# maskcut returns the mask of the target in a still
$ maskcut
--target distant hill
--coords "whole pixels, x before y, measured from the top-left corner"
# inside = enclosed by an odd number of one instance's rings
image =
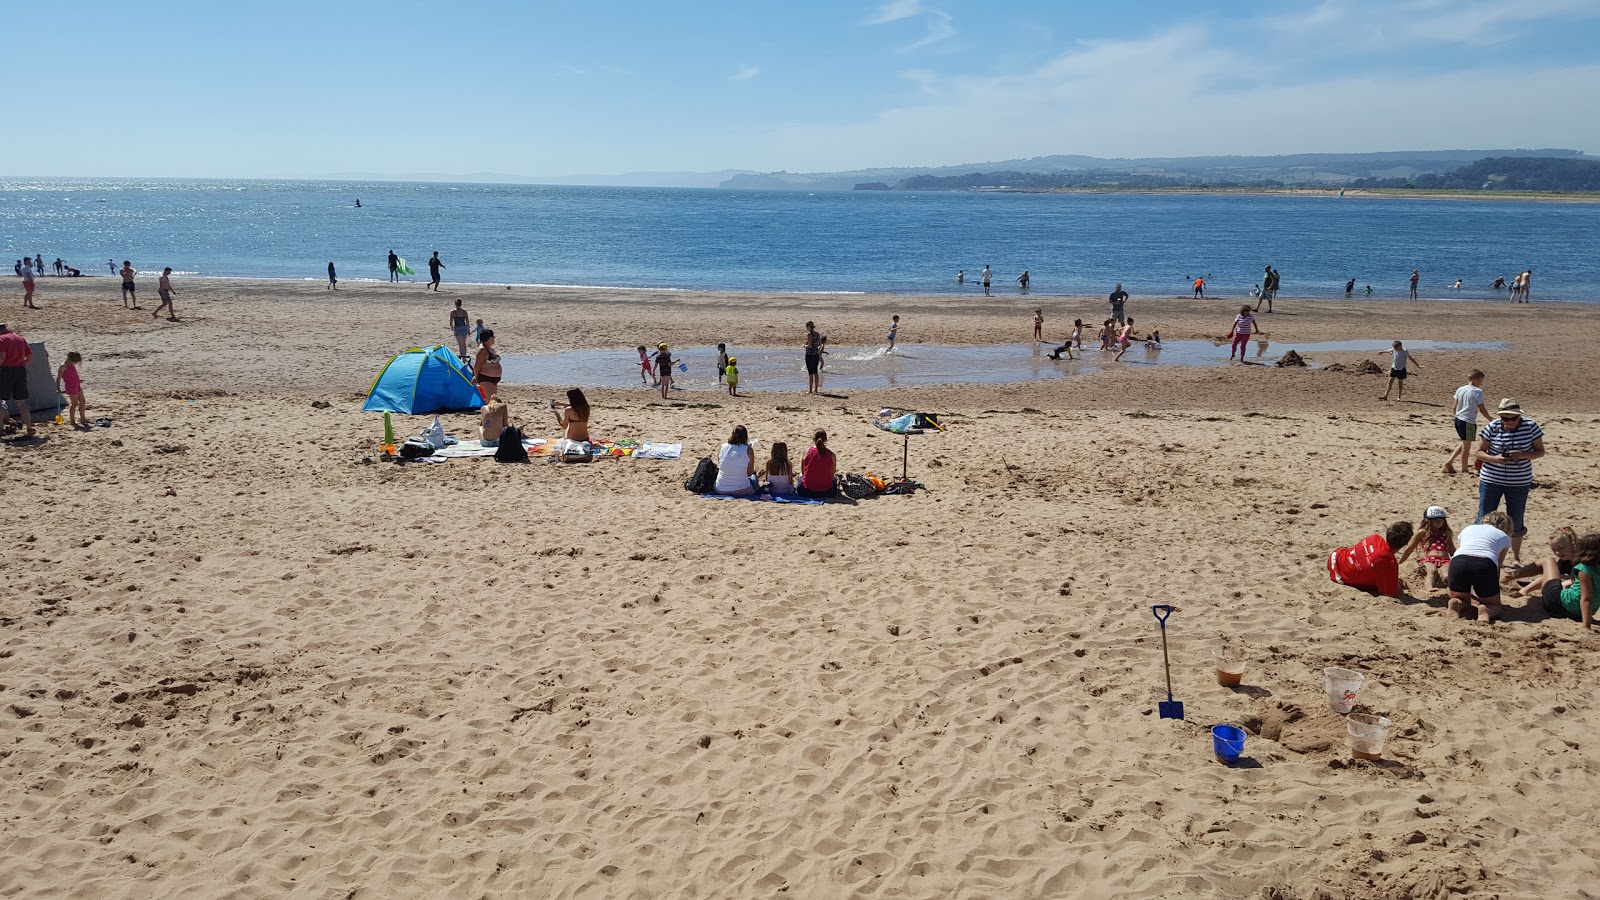
[[[1600,160],[1563,158],[1528,158],[1503,157],[1483,159],[1444,174],[1422,174],[1413,179],[1362,179],[1352,183],[1351,187],[1366,188],[1408,187],[1422,189],[1547,191],[1564,192],[1600,191]]]
[[[1075,186],[1348,186],[1363,179],[1401,179],[1402,183],[1430,174],[1441,175],[1486,158],[1583,159],[1582,151],[1564,149],[1391,151],[1373,153],[1113,159],[1073,155],[1059,155],[939,167],[903,167],[817,173],[741,173],[719,183],[724,188],[779,190],[850,190],[859,184],[881,182],[901,190],[1033,189]]]

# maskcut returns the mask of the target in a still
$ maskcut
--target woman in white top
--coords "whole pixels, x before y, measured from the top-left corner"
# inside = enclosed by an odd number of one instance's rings
[[[763,472],[769,492],[774,497],[795,497],[792,466],[789,459],[786,442],[775,442],[772,447],[771,457],[764,467]]]
[[[1504,609],[1501,602],[1500,571],[1506,554],[1511,548],[1512,521],[1508,515],[1497,510],[1483,516],[1481,524],[1475,524],[1462,529],[1457,542],[1457,549],[1450,562],[1447,581],[1449,592],[1447,615],[1454,618],[1462,618],[1465,604],[1475,598],[1478,605],[1477,620],[1484,623],[1496,621]]]
[[[742,425],[735,427],[727,443],[723,444],[718,453],[718,473],[713,489],[715,493],[725,495],[752,495],[757,491],[753,479],[756,469],[746,427]]]

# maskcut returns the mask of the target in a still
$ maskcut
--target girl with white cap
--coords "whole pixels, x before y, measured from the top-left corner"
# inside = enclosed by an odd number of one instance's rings
[[[1424,572],[1423,589],[1429,591],[1447,586],[1445,576],[1456,549],[1453,534],[1448,523],[1446,510],[1442,507],[1435,505],[1427,508],[1415,535],[1396,561],[1403,565],[1413,552],[1420,551],[1419,562]]]

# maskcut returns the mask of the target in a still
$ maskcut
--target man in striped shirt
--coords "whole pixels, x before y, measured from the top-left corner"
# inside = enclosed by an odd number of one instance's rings
[[[1479,444],[1473,458],[1481,464],[1480,481],[1479,521],[1487,513],[1498,508],[1503,498],[1506,512],[1511,518],[1514,528],[1512,535],[1512,555],[1520,565],[1520,547],[1527,530],[1524,523],[1524,513],[1528,494],[1533,482],[1532,462],[1545,455],[1541,428],[1534,420],[1523,417],[1522,410],[1516,400],[1507,397],[1499,402],[1498,419],[1483,428],[1478,434]]]

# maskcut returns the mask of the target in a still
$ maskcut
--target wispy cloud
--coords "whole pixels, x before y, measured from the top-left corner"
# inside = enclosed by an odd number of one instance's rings
[[[1386,146],[1499,148],[1507,141],[1504,118],[1484,110],[1517,110],[1517,145],[1595,150],[1600,141],[1600,103],[1591,87],[1600,81],[1600,61],[1533,63],[1527,55],[1465,54],[1429,74],[1387,62],[1392,53],[1323,34],[1289,37],[1276,19],[1214,25],[1192,24],[1168,28],[1134,39],[1084,41],[1028,69],[1003,74],[951,73],[924,66],[900,72],[909,92],[903,102],[859,121],[785,125],[756,138],[748,152],[773,168],[794,168],[802,157],[815,169],[845,169],[876,165],[935,165],[1060,153],[1112,156],[1147,156],[1364,151]],[[1546,15],[1589,16],[1600,0],[1522,0],[1519,4],[1407,0],[1413,14],[1432,13],[1431,23],[1458,22],[1451,41],[1490,34],[1494,23],[1516,21],[1536,6]],[[1277,35],[1294,48],[1265,58],[1251,50],[1259,39]],[[1324,15],[1377,8],[1376,0],[1323,3]],[[1510,46],[1537,45],[1537,33]],[[1262,117],[1270,117],[1273,128],[1262,131]],[[1450,17],[1471,14],[1470,22]]]
[[[919,18],[926,20],[927,31],[922,37],[900,48],[900,52],[909,52],[940,43],[956,35],[957,31],[953,24],[953,17],[941,9],[925,6],[922,0],[892,0],[879,8],[864,24],[871,25],[883,25],[910,19]]]
[[[954,36],[957,32],[953,25],[952,16],[940,10],[927,10],[928,32],[924,37],[902,48],[903,52],[923,48],[943,41]]]
[[[730,80],[737,81],[748,81],[757,77],[761,71],[759,67],[750,65],[741,65],[738,70],[734,75],[730,76]]]
[[[1326,40],[1332,37],[1343,44],[1369,51],[1400,46],[1436,45],[1487,46],[1506,42],[1520,36],[1522,27],[1554,19],[1573,20],[1600,17],[1600,0],[1401,0],[1325,0],[1312,9],[1262,19],[1262,26],[1281,35]]]
[[[922,0],[891,0],[878,9],[865,23],[869,25],[880,25],[916,16],[922,12]]]

